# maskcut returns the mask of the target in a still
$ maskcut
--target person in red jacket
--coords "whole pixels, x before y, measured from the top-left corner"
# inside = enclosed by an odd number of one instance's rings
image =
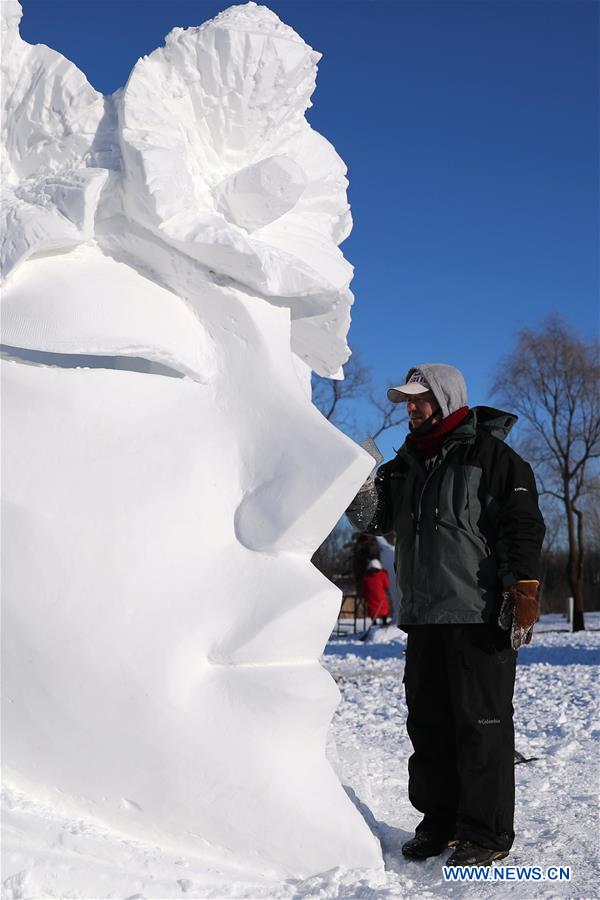
[[[367,604],[370,618],[375,622],[380,616],[383,625],[388,625],[388,618],[391,614],[389,594],[390,582],[388,574],[378,559],[370,559],[361,583],[361,593]]]

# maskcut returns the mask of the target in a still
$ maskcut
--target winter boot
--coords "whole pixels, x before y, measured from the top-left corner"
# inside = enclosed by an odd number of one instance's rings
[[[446,866],[489,866],[493,861],[502,859],[508,856],[509,851],[486,848],[470,841],[459,841],[451,855],[446,862]]]
[[[416,833],[414,837],[403,844],[401,850],[402,854],[408,858],[416,860],[423,860],[430,857],[440,855],[448,846],[448,838],[443,838],[438,835],[429,834],[422,831]]]

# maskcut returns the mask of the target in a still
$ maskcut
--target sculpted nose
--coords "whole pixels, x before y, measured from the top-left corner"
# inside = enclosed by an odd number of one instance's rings
[[[331,531],[373,466],[373,459],[361,448],[327,422],[307,400],[304,405],[279,410],[278,423],[283,440],[272,460],[267,478],[249,489],[238,507],[235,518],[235,529],[238,540],[249,549],[271,553],[285,551],[312,553]],[[273,454],[267,444],[254,448],[257,455]]]

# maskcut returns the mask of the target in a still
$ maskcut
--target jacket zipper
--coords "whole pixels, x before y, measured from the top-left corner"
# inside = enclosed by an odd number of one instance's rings
[[[453,446],[448,449],[443,458],[438,465],[434,466],[428,474],[423,485],[419,498],[417,512],[416,531],[419,535],[419,531],[422,509],[422,501],[427,485],[434,475],[442,470],[446,466],[448,458],[459,443],[457,441]],[[441,489],[441,478],[440,476],[436,498],[436,502],[434,516],[434,525],[435,531],[438,531],[439,500]]]
[[[434,467],[428,474],[423,484],[419,497],[417,508],[417,515],[415,525],[415,538],[413,548],[412,569],[412,573],[414,573],[418,564],[419,551],[420,547],[420,527],[422,500],[426,486],[437,470],[438,467]],[[435,528],[437,531],[437,520],[435,523]],[[437,509],[436,511],[436,518],[437,516]]]
[[[419,533],[422,508],[422,501],[427,485],[434,475],[441,467],[442,463],[438,464],[440,465],[434,467],[428,474],[423,485],[419,498],[417,509],[416,530],[417,536]],[[435,515],[435,530],[437,530],[437,522],[438,508],[436,504]]]

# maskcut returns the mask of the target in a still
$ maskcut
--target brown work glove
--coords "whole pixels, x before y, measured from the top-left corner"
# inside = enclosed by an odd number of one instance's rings
[[[539,587],[539,580],[521,580],[512,585],[503,595],[503,600],[498,619],[499,626],[505,630],[511,629],[511,645],[516,651],[524,644],[530,644],[532,637],[533,627],[539,616],[539,608],[537,598]]]

